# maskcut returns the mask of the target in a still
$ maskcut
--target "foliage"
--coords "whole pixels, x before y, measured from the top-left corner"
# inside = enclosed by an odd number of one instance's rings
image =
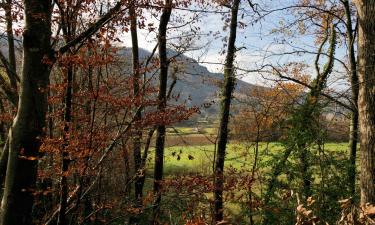
[[[224,218],[219,224],[371,224],[374,219],[374,206],[370,204],[357,207],[360,191],[352,192],[348,186],[347,171],[356,166],[348,159],[346,144],[327,143],[331,141],[347,141],[350,122],[347,115],[357,110],[355,102],[348,102],[350,94],[336,92],[328,86],[331,76],[344,74],[344,78],[353,71],[346,66],[345,48],[357,49],[354,43],[349,47],[344,44],[350,30],[356,35],[355,27],[349,29],[344,15],[348,13],[356,20],[354,6],[347,1],[301,0],[295,2],[279,1],[280,5],[265,1],[193,0],[139,0],[104,1],[81,0],[71,1],[57,0],[42,3],[50,7],[34,7],[35,0],[7,0],[0,3],[2,37],[6,42],[0,52],[0,144],[5,146],[0,158],[0,182],[4,191],[0,215],[4,216],[8,207],[15,207],[19,217],[26,218],[30,212],[22,205],[7,204],[6,199],[16,197],[32,208],[32,219],[22,221],[22,225],[27,224],[65,225],[70,224],[149,224],[151,219],[156,224],[213,224],[215,215],[224,211]],[[200,106],[191,105],[191,96],[184,100],[178,90],[181,80],[207,74],[190,74],[195,64],[205,63],[223,66],[218,62],[205,62],[204,56],[214,44],[215,39],[222,43],[219,56],[229,52],[225,72],[227,80],[206,77],[220,86],[228,84],[226,115],[231,122],[224,121],[219,129],[215,115],[199,124],[199,108],[210,107],[220,100],[212,92],[213,100]],[[260,32],[257,40],[267,42],[270,49],[276,43],[277,51],[260,49],[263,60],[254,63],[254,68],[247,70],[241,61],[255,48],[246,41],[250,27],[261,30],[264,25],[271,31],[267,34]],[[238,90],[231,95],[236,81],[235,75],[261,75],[267,85]],[[54,34],[44,49],[32,48],[46,32],[36,32],[31,34],[35,41],[30,44],[27,23],[38,27],[51,19],[47,25]],[[133,62],[122,46],[129,32],[133,34],[132,50],[136,50],[135,46],[153,48],[151,55],[134,60],[139,53],[133,52]],[[164,161],[165,166],[156,168],[154,146],[156,142],[154,132],[167,141],[159,146],[159,164]],[[148,37],[158,39],[156,46],[143,46],[146,40],[133,38],[138,31]],[[164,19],[166,10],[172,14],[161,36],[157,28],[158,22]],[[213,192],[222,192],[224,210],[216,210]],[[238,22],[230,24],[232,4],[239,3]],[[223,150],[218,154],[218,133],[229,134],[229,142],[219,146]],[[224,174],[214,174],[215,162],[225,158],[224,163]],[[219,30],[205,25],[213,14],[218,18]],[[163,85],[158,86],[156,78],[162,68],[166,75]],[[27,172],[37,171],[37,179],[17,171],[19,164]],[[155,218],[156,198],[162,196],[159,215]],[[47,53],[34,58],[27,58],[28,51],[34,54],[42,50]],[[178,59],[187,52],[193,57],[185,61]],[[38,127],[38,135],[31,129],[16,130],[21,127]],[[140,181],[143,185],[139,196],[134,190]],[[150,175],[159,168],[160,177]],[[44,11],[31,16],[30,10]],[[279,15],[278,21],[273,21],[275,12]],[[167,127],[165,135],[158,128]],[[168,42],[160,48],[162,38]],[[19,198],[25,194],[30,194],[31,198]],[[313,68],[317,75],[314,79],[311,75]],[[322,67],[322,59],[329,61]],[[28,148],[21,148],[25,143],[29,143]],[[10,225],[5,220],[0,225]],[[315,62],[308,55],[316,56]],[[229,110],[231,97],[234,102]]]

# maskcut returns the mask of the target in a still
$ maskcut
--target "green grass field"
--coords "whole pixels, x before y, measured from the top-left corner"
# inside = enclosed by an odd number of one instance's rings
[[[216,128],[206,127],[202,128],[184,127],[171,127],[167,128],[167,134],[170,135],[184,135],[199,134],[203,134],[214,135],[217,133],[217,129]]]
[[[212,174],[214,157],[214,144],[208,145],[186,145],[170,146],[165,149],[164,172],[166,179],[173,179],[177,176],[192,176],[201,175],[208,176]],[[235,143],[233,142],[228,144],[225,165],[227,172],[230,168],[234,168],[240,171],[246,171],[250,172],[254,163],[255,149],[255,145],[251,143]],[[260,143],[258,149],[259,149],[258,158],[258,164],[261,168],[261,173],[271,169],[267,166],[267,162],[271,160],[274,155],[284,150],[282,144],[274,142],[275,143]],[[347,143],[328,143],[324,145],[324,151],[331,153],[338,157],[346,157],[348,147]],[[238,202],[232,201],[227,201],[225,204],[225,213],[232,218],[237,218],[241,219],[241,206]],[[163,201],[175,201],[177,196],[170,196],[166,193]],[[260,187],[258,183],[254,185],[252,190],[256,193],[260,193]],[[149,166],[149,174],[152,174],[152,165],[153,159],[151,159]],[[212,194],[210,193],[203,193],[207,199],[212,199]],[[148,188],[151,188],[152,180],[150,177],[149,181]],[[185,138],[189,138],[190,134],[184,136]],[[236,195],[242,194],[240,190]],[[285,179],[282,175],[280,179]],[[150,154],[153,158],[153,153]]]
[[[212,172],[212,168],[214,157],[214,145],[199,145],[195,146],[175,146],[166,148],[165,153],[165,174],[169,175],[178,174],[182,174],[201,173],[206,174]],[[230,166],[236,168],[251,167],[254,162],[255,148],[254,144],[233,144],[228,144],[225,165],[226,167]],[[259,148],[259,158],[260,162],[269,160],[274,154],[283,150],[283,146],[279,143],[260,143]],[[347,143],[328,143],[324,145],[326,151],[344,154],[347,150]]]

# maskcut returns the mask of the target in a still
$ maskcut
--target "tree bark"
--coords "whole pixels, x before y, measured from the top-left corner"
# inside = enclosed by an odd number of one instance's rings
[[[351,11],[349,0],[345,0],[341,2],[343,3],[345,9],[346,23],[347,44],[348,48],[349,66],[350,70],[349,72],[352,94],[351,98],[353,111],[351,113],[350,129],[349,138],[349,158],[350,164],[348,170],[348,176],[349,190],[352,196],[355,194],[356,168],[357,142],[358,144],[358,109],[357,105],[358,101],[358,85],[357,64],[355,56],[355,36],[354,38],[355,32],[353,29]]]
[[[140,95],[140,87],[139,83],[140,79],[140,74],[139,49],[138,45],[137,22],[137,17],[135,5],[135,1],[130,2],[129,10],[130,22],[131,26],[130,27],[132,42],[132,50],[133,82],[133,91],[134,97],[138,102]],[[141,166],[142,157],[141,154],[141,149],[142,131],[137,123],[141,122],[142,116],[142,112],[139,110],[136,111],[135,120],[136,122],[134,128],[133,144],[134,166],[136,174],[135,187],[135,197],[137,202],[137,206],[142,204],[143,189],[142,187],[141,174],[142,173]],[[138,106],[135,107],[138,108]]]
[[[47,86],[49,82],[49,76],[51,69],[48,59],[52,58],[52,51],[50,42],[51,34],[51,17],[52,7],[50,1],[28,0],[24,0],[25,22],[25,27],[23,35],[23,68],[21,80],[18,110],[10,131],[9,140],[9,158],[7,168],[4,193],[1,206],[1,225],[24,225],[32,224],[32,220],[31,215],[33,203],[33,196],[35,188],[37,173],[38,153],[45,127],[45,119],[47,108]]]
[[[60,190],[60,208],[57,225],[67,225],[66,214],[68,194],[68,179],[67,179],[70,160],[69,155],[67,148],[69,144],[69,138],[70,124],[72,120],[72,109],[73,91],[72,93],[73,85],[73,79],[74,71],[71,65],[67,70],[67,87],[65,97],[65,109],[63,121],[64,121],[64,130],[63,139],[64,143],[61,147],[61,161],[62,159],[61,167]]]
[[[169,63],[167,55],[167,28],[170,18],[172,11],[172,0],[165,0],[163,9],[162,14],[160,20],[158,37],[159,49],[160,70],[159,81],[158,106],[158,110],[162,115],[165,112],[167,103],[167,84]],[[166,128],[163,121],[160,120],[161,124],[157,126],[155,153],[154,178],[154,185],[153,189],[154,195],[153,211],[152,220],[151,224],[158,224],[158,218],[160,209],[162,181],[163,177],[164,152]]]
[[[360,128],[361,170],[360,180],[361,196],[361,205],[368,203],[375,204],[375,110],[375,37],[375,1],[371,0],[357,0],[355,3],[358,13],[359,30],[358,43],[358,66],[359,88],[359,99],[358,103]]]
[[[0,157],[0,184],[1,190],[4,186],[4,183],[6,175],[7,163],[8,163],[9,151],[9,138],[7,138],[3,147],[2,153]]]
[[[350,122],[349,139],[349,162],[348,175],[349,191],[352,196],[355,195],[356,185],[356,173],[357,175],[356,168],[357,146],[358,144],[358,125],[359,127],[358,118],[358,112],[356,108],[351,114]]]
[[[236,50],[235,45],[237,30],[238,21],[237,20],[240,2],[240,0],[234,0],[232,6],[231,10],[230,33],[228,42],[228,46],[225,65],[224,70],[224,85],[222,91],[220,123],[219,129],[217,154],[215,166],[214,177],[214,224],[215,224],[223,220],[223,199],[224,177],[224,164],[226,151],[226,147],[228,138],[228,128],[230,109],[232,95],[235,87],[235,77],[233,65]]]
[[[10,69],[16,74],[16,59],[15,50],[14,39],[13,28],[12,7],[12,0],[8,0],[6,1],[5,14],[7,26],[7,31],[8,49],[8,53]],[[11,87],[15,90],[13,91],[17,91],[17,81],[15,76],[8,76],[10,79],[10,81]]]
[[[69,143],[69,135],[71,127],[73,106],[73,82],[75,70],[74,66],[71,62],[66,68],[62,68],[66,74],[66,78],[64,81],[67,85],[65,92],[64,102],[64,111],[63,120],[64,124],[63,135],[63,143],[61,147],[61,166],[60,189],[60,209],[57,224],[60,225],[67,225],[67,220],[66,215],[68,194],[69,190],[68,183],[68,171],[70,162],[68,149]],[[64,9],[60,7],[61,21],[61,25],[65,40],[66,43],[69,43],[76,34],[76,30],[77,18],[71,15],[77,14],[73,6],[72,8],[67,7]],[[72,18],[69,21],[68,18]]]

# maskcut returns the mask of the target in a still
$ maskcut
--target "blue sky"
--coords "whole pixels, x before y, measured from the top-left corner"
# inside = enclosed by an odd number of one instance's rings
[[[289,10],[279,11],[270,14],[258,21],[254,22],[254,14],[246,1],[242,1],[241,10],[239,17],[239,21],[247,25],[247,27],[238,29],[237,41],[236,44],[237,48],[243,48],[237,53],[236,62],[238,67],[250,70],[258,68],[263,64],[271,63],[274,65],[280,65],[287,62],[296,61],[303,62],[312,67],[315,57],[313,54],[299,55],[270,56],[276,54],[291,51],[300,48],[315,52],[318,47],[315,43],[315,36],[311,34],[299,35],[295,27],[290,30],[286,30],[284,34],[279,34],[271,31],[280,27],[281,25],[295,20],[295,16]],[[217,35],[202,36],[199,40],[192,41],[192,46],[201,49],[185,53],[187,56],[197,59],[205,66],[212,72],[222,72],[223,66],[219,64],[224,62],[225,55],[221,54],[225,41],[222,39],[227,36],[229,30],[223,30],[224,23],[222,20],[222,15],[215,13],[201,13],[199,21],[193,25],[200,28],[200,32],[205,33],[210,32]],[[140,47],[151,51],[155,45],[156,33],[150,33],[146,30],[139,30],[139,43]],[[258,2],[262,8],[269,10],[286,7],[294,4],[299,0],[264,0]],[[187,21],[194,13],[183,10],[174,10],[173,13],[181,17],[172,16],[172,27]],[[245,73],[238,71],[240,78],[251,83],[260,84],[264,83],[265,79],[257,73]],[[176,43],[175,38],[185,31],[189,31],[190,27],[178,28],[178,31],[171,29],[169,33],[169,37],[174,37],[169,42]],[[330,83],[338,84],[337,77],[342,76],[343,66],[336,64],[335,68],[337,72],[331,79]],[[127,33],[122,39],[126,47],[131,47],[130,37]],[[345,49],[340,47],[337,51],[338,57],[343,58],[345,55]],[[154,18],[147,16],[148,21],[152,21],[157,28],[158,22],[158,18]],[[312,68],[309,72],[312,77],[316,74]],[[228,8],[223,8],[220,10],[230,12]],[[197,9],[192,4],[191,9]],[[324,56],[321,61],[324,63]]]

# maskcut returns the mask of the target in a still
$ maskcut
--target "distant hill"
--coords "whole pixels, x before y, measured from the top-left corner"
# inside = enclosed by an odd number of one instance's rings
[[[201,65],[195,60],[184,55],[179,55],[170,66],[170,76],[177,66],[178,73],[176,73],[177,81],[172,93],[175,96],[179,95],[180,97],[179,102],[183,102],[190,106],[196,106],[201,108],[201,117],[216,117],[217,111],[218,113],[220,88],[223,82],[223,73],[211,73],[206,67]],[[256,86],[248,83],[241,80],[237,79],[236,91],[243,89],[250,89],[258,86]],[[123,48],[118,51],[119,55],[131,57],[131,49],[127,48]],[[147,59],[151,53],[141,48],[139,53],[141,60]],[[178,54],[177,53],[169,49],[168,56],[172,57]],[[154,78],[156,83],[158,76]],[[169,82],[170,83],[172,79],[170,77]]]

